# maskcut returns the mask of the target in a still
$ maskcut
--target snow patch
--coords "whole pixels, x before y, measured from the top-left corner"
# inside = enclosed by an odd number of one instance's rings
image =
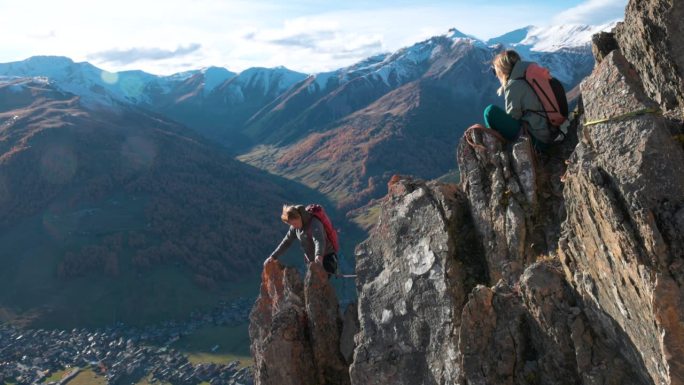
[[[533,52],[555,52],[565,48],[570,48],[586,46],[590,44],[592,36],[599,32],[612,30],[616,23],[615,22],[597,26],[574,24],[559,25],[548,27],[534,27],[529,29],[526,37],[518,43],[511,45],[514,47],[524,49]]]

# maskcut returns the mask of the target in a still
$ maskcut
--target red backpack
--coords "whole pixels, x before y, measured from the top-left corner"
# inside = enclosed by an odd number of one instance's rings
[[[532,62],[526,69],[524,79],[530,86],[537,96],[542,105],[543,111],[533,111],[546,117],[553,130],[562,125],[568,118],[568,105],[565,91],[561,83],[556,79],[551,76],[549,70]]]
[[[317,204],[311,204],[306,206],[305,210],[320,220],[324,227],[328,241],[332,244],[334,251],[337,253],[339,249],[339,243],[337,233],[332,224],[332,223],[327,215],[324,210],[323,207]]]

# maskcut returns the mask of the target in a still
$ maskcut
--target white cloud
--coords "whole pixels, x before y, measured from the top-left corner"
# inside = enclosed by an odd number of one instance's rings
[[[30,38],[35,39],[49,39],[54,38],[56,37],[56,33],[53,29],[49,31],[42,32],[38,32],[31,34],[26,35]]]
[[[334,69],[363,59],[367,57],[387,50],[383,42],[383,34],[373,29],[351,26],[348,19],[343,15],[337,13],[302,17],[285,20],[280,28],[267,28],[251,31],[243,35],[244,41],[235,42],[237,50],[243,54],[256,51],[266,52],[286,62],[277,63],[303,72],[319,72]]]
[[[625,8],[628,0],[588,0],[576,6],[560,13],[553,18],[553,23],[558,24],[602,24],[624,18]]]
[[[590,23],[603,16],[622,17],[625,0],[589,0],[552,18],[562,10],[557,2],[511,3],[505,6],[475,1],[427,1],[419,3],[406,1],[396,3],[378,2],[369,7],[352,0],[337,8],[330,7],[329,3],[304,0],[292,0],[288,2],[240,0],[170,0],[162,1],[119,0],[107,3],[89,0],[17,0],[0,8],[11,8],[12,12],[0,12],[0,36],[4,36],[0,52],[0,62],[21,60],[34,55],[63,55],[78,61],[88,60],[108,71],[139,69],[158,74],[164,74],[212,65],[221,66],[237,72],[253,66],[272,67],[280,65],[302,72],[320,72],[347,66],[374,54],[393,51],[448,31],[452,27],[484,39],[530,24],[539,25],[553,21]],[[198,47],[191,53],[178,47]]]
[[[201,48],[201,44],[194,43],[184,47],[180,46],[173,49],[166,49],[142,47],[137,47],[126,49],[116,49],[99,52],[88,55],[88,59],[110,63],[124,65],[142,61],[155,61],[178,57],[183,57],[195,52]]]

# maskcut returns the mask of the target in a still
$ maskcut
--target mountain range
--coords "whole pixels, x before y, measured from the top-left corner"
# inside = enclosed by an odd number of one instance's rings
[[[177,295],[181,298],[198,286],[209,288],[255,273],[262,259],[281,236],[282,225],[276,222],[280,203],[328,199],[344,213],[385,194],[387,181],[394,174],[411,174],[426,178],[436,178],[455,168],[455,147],[466,126],[481,120],[481,111],[487,104],[503,102],[496,95],[497,81],[488,70],[492,57],[505,46],[515,48],[527,58],[545,64],[570,90],[593,69],[593,60],[589,43],[591,34],[611,26],[561,26],[549,28],[527,27],[484,41],[454,30],[391,53],[380,54],[338,70],[309,75],[283,68],[250,68],[238,74],[217,66],[160,77],[137,70],[113,73],[63,57],[40,56],[0,65],[0,254],[3,263],[0,318],[27,318],[66,317],[68,293],[87,286],[92,294],[83,306],[118,303],[118,317],[143,318],[130,312],[147,304],[150,311],[167,311],[178,304],[158,300],[164,290],[157,287],[149,298],[132,296],[133,288],[152,284],[155,274],[176,274],[178,281],[189,282]],[[19,289],[24,281],[43,282],[30,291]]]
[[[484,42],[454,30],[445,35],[432,38],[388,55],[379,55],[347,68],[328,73],[314,75],[294,86],[248,120],[242,132],[255,143],[252,148],[244,150],[239,159],[274,173],[303,182],[309,186],[323,192],[343,208],[352,209],[384,194],[386,184],[392,174],[409,174],[427,178],[436,178],[454,168],[454,148],[464,129],[473,123],[482,121],[481,112],[489,103],[503,103],[496,95],[497,81],[491,74],[489,64],[494,55],[505,46],[499,40],[518,50],[527,58],[549,67],[554,75],[571,91],[591,70],[594,64],[589,43],[590,33],[610,27],[576,26],[572,28],[555,28],[574,36],[582,30],[586,39],[582,44],[570,37],[553,35],[539,28],[527,28],[524,35],[518,32],[518,43],[509,34]],[[538,52],[537,46],[548,50]]]

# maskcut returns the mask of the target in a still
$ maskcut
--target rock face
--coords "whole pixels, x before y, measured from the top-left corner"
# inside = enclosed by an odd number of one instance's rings
[[[464,192],[455,186],[399,178],[383,203],[380,218],[369,239],[357,248],[360,332],[351,371],[352,384],[615,384],[650,384],[649,378],[636,371],[616,340],[606,337],[615,333],[616,324],[595,322],[603,313],[587,306],[564,275],[559,259],[549,258],[545,262],[530,264],[512,285],[502,279],[491,289],[486,266]]]
[[[251,351],[255,361],[255,383],[264,385],[271,384],[286,384],[317,383],[316,372],[313,363],[313,353],[306,331],[308,327],[303,294],[303,284],[298,272],[292,268],[285,268],[275,261],[265,266],[262,276],[261,293],[250,315],[250,327]]]
[[[558,237],[558,224],[560,220],[559,204],[560,187],[558,181],[560,162],[544,162],[534,154],[529,138],[524,137],[508,146],[510,150],[503,151],[506,146],[487,133],[475,131],[472,139],[484,148],[470,146],[465,139],[459,144],[458,157],[462,184],[467,196],[474,223],[484,247],[490,281],[494,283],[503,278],[511,284],[517,281],[525,266],[533,262],[537,256],[552,248]],[[574,141],[571,137],[556,151],[561,154],[573,145]]]
[[[681,384],[684,379],[684,301],[682,297],[684,245],[681,228],[684,223],[684,151],[672,138],[668,121],[656,115],[647,115],[626,120],[606,123],[584,128],[581,141],[571,159],[565,193],[568,218],[563,227],[565,235],[560,251],[567,275],[587,303],[606,314],[597,321],[605,323],[614,320],[623,334],[611,336],[625,351],[630,351],[632,364],[646,369],[650,378],[657,384]],[[616,114],[654,106],[641,87],[637,74],[619,51],[613,51],[582,85],[586,119],[595,120],[607,110]]]
[[[546,261],[528,267],[520,280],[519,289],[512,288],[501,282],[492,289],[480,285],[472,292],[463,312],[459,347],[463,355],[461,383],[470,384],[647,384],[637,377],[616,348],[600,336],[607,330],[597,329],[584,313],[583,305],[577,301],[573,289],[565,280],[557,263]]]
[[[352,303],[347,306],[344,314],[343,327],[340,339],[340,350],[347,364],[351,364],[353,361],[353,354],[355,347],[355,337],[360,329],[358,318],[358,311],[356,303]]]
[[[624,55],[635,67],[649,96],[666,109],[679,108],[684,108],[684,32],[684,3],[676,0],[631,0],[628,4],[624,21],[617,26],[615,33],[619,45]]]
[[[600,63],[609,53],[618,48],[618,46],[614,33],[610,32],[601,32],[596,34],[592,38],[592,52],[595,59],[595,63]]]
[[[308,331],[310,335],[318,383],[330,385],[350,385],[349,370],[340,349],[340,337],[342,333],[342,321],[339,314],[339,307],[334,287],[329,283],[327,273],[320,264],[310,264],[305,281],[304,291],[306,302],[306,311],[308,323]]]
[[[313,263],[304,283],[296,269],[283,267],[279,262],[273,261],[265,266],[262,275],[261,293],[254,306],[250,316],[250,328],[251,350],[255,360],[254,374],[255,384],[267,385],[272,384],[314,384],[346,385],[350,383],[347,366],[339,349],[341,329],[336,296],[322,267]]]
[[[391,187],[383,206],[379,221],[370,238],[357,248],[357,289],[359,293],[360,332],[357,336],[358,342],[350,372],[354,384],[454,384],[459,374],[458,333],[460,314],[469,286],[482,280],[483,270],[476,265],[481,256],[477,254],[478,245],[470,243],[467,234],[472,233],[465,206],[465,195],[453,186],[430,184],[403,178]],[[462,235],[461,243],[455,242],[457,233]]]

